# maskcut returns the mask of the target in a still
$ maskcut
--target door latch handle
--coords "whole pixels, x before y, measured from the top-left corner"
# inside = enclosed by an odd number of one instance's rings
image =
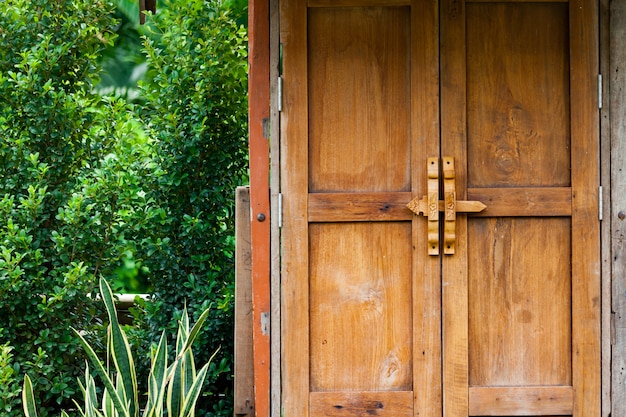
[[[444,254],[451,255],[455,253],[456,235],[456,213],[479,212],[483,211],[486,207],[481,201],[456,201],[454,157],[442,157],[443,187],[444,199],[439,201],[439,158],[428,158],[428,165],[427,196],[414,198],[407,204],[408,208],[417,215],[423,214],[428,220],[428,253],[433,256],[439,254],[439,212],[444,212],[444,222],[443,229],[444,235],[443,242]]]
[[[457,209],[456,204],[455,178],[454,159],[453,157],[443,157],[443,177],[444,199],[444,240],[443,244],[444,254],[454,254],[456,237],[455,232],[456,213]]]

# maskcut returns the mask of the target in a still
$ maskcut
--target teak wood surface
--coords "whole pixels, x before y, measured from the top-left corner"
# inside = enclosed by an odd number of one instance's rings
[[[281,117],[282,278],[282,410],[284,417],[377,415],[437,417],[480,415],[553,415],[600,416],[600,321],[599,146],[597,90],[598,56],[598,9],[592,0],[564,2],[466,2],[458,0],[381,2],[372,0],[306,1],[285,0],[280,3],[280,40],[282,44],[283,90]],[[456,201],[475,200],[488,205],[482,213],[456,214],[454,255],[428,255],[426,218],[414,215],[402,205],[427,194],[427,158],[454,158]]]

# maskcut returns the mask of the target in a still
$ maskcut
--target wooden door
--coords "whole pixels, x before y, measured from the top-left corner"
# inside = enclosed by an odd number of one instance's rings
[[[466,416],[561,415],[592,416],[600,414],[599,231],[598,206],[597,13],[591,1],[559,2],[516,2],[399,0],[287,0],[281,2],[283,93],[281,122],[282,262],[282,405],[284,416]],[[435,183],[435,197],[444,200],[443,177],[454,186],[457,201],[482,201],[488,208],[475,214],[441,212],[437,221],[413,214],[406,206],[412,199],[428,195],[428,160],[454,164],[454,180],[443,166]],[[429,247],[429,232],[454,250],[441,246],[438,256]]]

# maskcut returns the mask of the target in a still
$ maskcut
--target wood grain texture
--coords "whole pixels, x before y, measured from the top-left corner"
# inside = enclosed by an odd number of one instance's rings
[[[309,333],[308,308],[309,304],[308,291],[308,223],[306,218],[308,186],[308,151],[307,138],[308,134],[307,71],[307,17],[306,4],[302,1],[280,2],[280,33],[284,71],[283,76],[283,109],[280,120],[281,136],[281,190],[283,194],[282,263],[282,330],[282,412],[286,416],[309,417]]]
[[[610,6],[610,69],[609,74],[610,89],[611,175],[611,214],[610,218],[611,230],[612,275],[613,279],[612,288],[612,309],[614,317],[615,334],[612,349],[612,415],[617,417],[626,416],[626,222],[618,217],[620,212],[626,212],[626,178],[623,174],[626,170],[626,98],[623,93],[626,89],[626,1],[611,1]]]
[[[571,86],[570,91],[571,103],[577,103],[571,107],[572,201],[572,235],[576,237],[572,242],[572,350],[573,354],[572,371],[572,381],[575,392],[574,407],[574,417],[601,415],[601,381],[600,284],[600,242],[599,207],[599,121],[597,84],[598,66],[598,2],[593,0],[574,0],[569,3],[570,26],[570,66]]]
[[[387,7],[408,6],[411,4],[411,0],[308,0],[308,6],[311,7]]]
[[[315,392],[311,393],[311,415],[318,417],[342,417],[365,416],[373,415],[383,417],[413,417],[413,395],[411,391],[400,391],[386,392],[382,391],[380,392],[343,392],[325,393]]]
[[[479,201],[486,205],[486,209],[480,212],[470,214],[471,217],[527,216],[571,216],[572,212],[571,206],[572,194],[571,187],[522,187],[516,188],[468,188],[468,200]]]
[[[472,166],[481,168],[469,169],[469,187],[516,186],[555,186],[566,187],[570,185],[569,120],[569,91],[567,4],[479,3],[468,5],[467,62],[468,83],[467,93],[468,157]]]
[[[414,216],[412,222],[412,278],[413,316],[413,370],[414,416],[429,417],[441,417],[442,413],[441,310],[441,291],[440,262],[438,258],[429,256],[424,248],[424,238],[427,234],[427,222],[425,218]],[[424,164],[427,158],[440,155],[439,92],[439,5],[437,1],[427,0],[413,0],[411,10],[411,121],[411,156],[411,190],[413,197],[426,195],[427,191],[427,170]]]
[[[280,239],[280,229],[279,220],[282,215],[279,204],[280,184],[280,116],[278,110],[278,84],[280,60],[279,17],[279,0],[269,0],[270,42],[270,172],[271,234],[270,250],[271,258],[270,266],[271,292],[271,321],[270,325],[271,337],[271,352],[270,367],[271,371],[270,408],[270,417],[281,417],[281,400],[281,297],[280,258],[281,254]]]
[[[454,256],[447,256],[442,259],[442,308],[443,416],[468,416],[468,281],[468,265],[467,216],[459,216],[456,222],[456,238],[457,246]],[[466,25],[465,2],[457,0],[442,0],[441,5],[440,29],[441,107],[441,155],[452,157],[458,162],[456,170],[456,191],[458,200],[466,200],[467,176],[466,88],[468,81],[466,77]]]
[[[574,393],[572,387],[548,386],[536,386],[532,387],[469,387],[470,415],[475,416],[505,416],[571,415],[573,411],[573,401]]]
[[[410,191],[410,143],[408,139],[410,126],[409,117],[410,105],[409,72],[410,16],[407,8],[322,8],[309,10],[308,25],[309,45],[309,188],[310,192],[371,191]]]
[[[314,224],[310,226],[310,299],[311,391],[369,391],[408,390],[412,387],[412,365],[411,326],[412,322],[411,281],[411,228],[409,222],[367,223]]]
[[[235,236],[236,242],[235,265],[235,333],[234,356],[234,412],[236,416],[245,416],[250,417],[254,416],[254,380],[253,363],[254,359],[252,329],[252,295],[250,227],[250,199],[248,187],[237,187],[236,194]]]
[[[600,180],[603,188],[602,199],[601,244],[602,264],[602,354],[602,417],[608,417],[611,413],[611,298],[611,266],[612,262],[611,255],[611,148],[610,99],[610,61],[609,57],[610,47],[610,0],[599,0],[600,16],[600,72],[603,76],[602,89],[602,98],[600,116],[600,141],[601,145],[600,152]]]
[[[385,193],[309,193],[308,214],[309,222],[365,221],[406,221],[412,219],[412,212],[406,206],[411,197],[411,193],[407,192]]]
[[[489,218],[469,220],[469,245],[471,249],[471,261],[469,267],[469,336],[470,386],[485,386],[571,385],[571,291],[570,244],[571,223],[569,218]]]
[[[269,81],[269,2],[253,1],[249,5],[248,18],[249,53],[248,58],[249,67],[248,75],[249,81],[248,85],[249,137],[250,203],[250,212],[253,220],[251,224],[253,321],[254,375],[255,399],[255,412],[259,415],[270,415],[270,335],[265,322],[269,317],[271,307],[270,280],[270,233],[271,217],[269,195],[269,143],[265,135],[264,127],[269,117],[270,88]],[[263,215],[266,221],[256,221],[258,215]]]

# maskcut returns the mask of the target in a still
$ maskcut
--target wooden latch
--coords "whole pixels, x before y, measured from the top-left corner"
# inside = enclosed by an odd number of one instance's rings
[[[427,185],[427,196],[414,198],[407,204],[408,208],[417,215],[423,214],[428,220],[428,253],[433,256],[439,254],[439,212],[444,212],[444,221],[443,230],[444,234],[443,245],[444,254],[451,255],[455,253],[456,229],[456,213],[479,212],[483,211],[486,207],[481,201],[456,201],[454,157],[442,157],[443,185],[444,199],[439,201],[439,158],[427,158],[427,172],[428,176]]]

